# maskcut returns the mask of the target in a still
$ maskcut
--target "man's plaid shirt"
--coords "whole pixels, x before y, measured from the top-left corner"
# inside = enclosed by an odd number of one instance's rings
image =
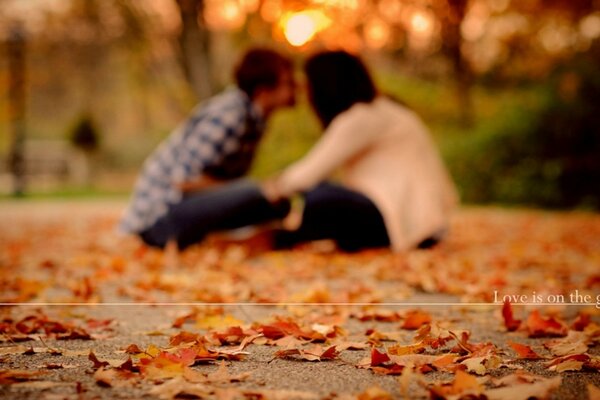
[[[131,233],[139,233],[149,228],[161,217],[168,213],[169,207],[181,201],[182,195],[179,185],[184,182],[196,179],[203,174],[219,179],[232,179],[242,176],[248,172],[258,143],[264,131],[264,122],[258,111],[244,92],[236,88],[232,88],[198,106],[189,118],[170,135],[150,156],[145,162],[141,173],[136,183],[132,198],[119,225],[121,231]]]

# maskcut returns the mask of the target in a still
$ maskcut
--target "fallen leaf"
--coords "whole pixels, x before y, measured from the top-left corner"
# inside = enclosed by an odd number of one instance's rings
[[[335,345],[336,349],[340,352],[347,350],[363,350],[368,348],[371,347],[368,343],[362,342],[356,342],[338,341],[334,341],[331,345]]]
[[[487,374],[489,370],[493,370],[502,364],[502,360],[498,356],[492,355],[486,355],[488,356],[476,357],[472,357],[462,361],[461,364],[466,366],[467,371],[475,373],[479,375],[483,375]]]
[[[530,346],[525,345],[509,341],[508,343],[511,348],[518,354],[519,359],[537,360],[543,358],[534,351],[532,350]]]
[[[230,374],[226,365],[223,360],[219,365],[218,370],[207,375],[207,382],[214,383],[223,383],[240,382],[246,380],[251,374],[247,372],[236,375],[232,375]]]
[[[128,354],[138,354],[144,352],[135,344],[131,344],[123,351]]]
[[[502,314],[504,321],[505,326],[509,332],[517,330],[520,326],[522,321],[514,318],[513,313],[512,307],[510,301],[506,300],[505,301],[502,308]]]
[[[577,354],[575,355],[569,355],[564,357],[560,357],[553,360],[547,364],[550,370],[558,372],[567,371],[576,371],[581,370],[584,364],[591,360],[590,356],[586,354]]]
[[[414,371],[414,366],[407,366],[402,372],[398,380],[403,398],[409,398],[410,392],[410,386],[411,382],[417,382],[421,383],[421,376]]]
[[[572,325],[572,329],[576,331],[583,331],[591,322],[591,317],[589,313],[581,312],[580,312],[576,318]]]
[[[398,355],[413,354],[421,353],[425,350],[425,346],[421,343],[410,345],[395,345],[388,347],[388,354]]]
[[[357,395],[357,400],[393,400],[393,396],[388,392],[384,390],[377,386],[374,386],[369,388],[363,392]]]
[[[241,327],[237,326],[232,326],[223,331],[213,331],[206,335],[205,339],[209,342],[213,344],[222,345],[228,345],[239,344],[246,337],[255,335],[257,332],[252,330],[244,331]]]
[[[100,361],[93,352],[90,351],[88,357],[89,360],[92,361],[94,370],[95,369],[97,369],[109,366],[110,364],[109,362],[105,361]]]
[[[96,370],[93,377],[97,385],[104,387],[118,387],[131,386],[134,382],[135,378],[135,374],[131,373],[131,372],[118,369],[106,369],[102,367]]]
[[[377,309],[365,311],[358,313],[352,314],[352,317],[364,322],[367,321],[374,321],[372,320],[383,322],[397,322],[401,320],[401,316],[397,311],[381,308],[377,308]]]
[[[331,346],[325,349],[324,349],[319,345],[315,345],[311,347],[304,349],[290,349],[277,351],[275,354],[275,357],[280,358],[285,358],[293,356],[298,356],[297,358],[309,361],[317,361],[332,360],[338,357],[339,353],[335,346]]]
[[[587,384],[588,395],[588,399],[591,400],[600,400],[600,388],[590,383]]]
[[[150,389],[150,394],[154,395],[162,399],[169,400],[178,397],[194,397],[204,399],[211,395],[215,391],[203,384],[192,383],[188,382],[182,377],[175,377],[175,378],[154,387]]]
[[[18,382],[26,381],[34,379],[46,373],[43,371],[38,371],[16,370],[0,370],[0,384],[3,385],[12,384]]]
[[[298,324],[290,319],[283,318],[279,318],[274,322],[267,325],[259,325],[255,326],[255,330],[261,333],[266,337],[270,339],[279,339],[285,336],[289,335],[299,339],[315,341],[325,341],[326,337],[320,333],[311,329],[311,330],[302,329]]]
[[[233,388],[221,388],[209,386],[205,384],[191,383],[186,381],[181,377],[177,377],[154,387],[150,390],[150,394],[154,395],[164,400],[168,400],[178,398],[196,398],[239,399],[258,399],[281,400],[295,399],[300,400],[314,400],[320,397],[312,393],[289,390],[253,390]]]
[[[556,365],[551,369],[553,370],[560,373],[560,372],[571,371],[580,371],[582,368],[584,364],[582,361],[579,361],[571,359],[572,360],[568,360]]]
[[[544,399],[548,398],[551,392],[560,386],[562,378],[559,376],[548,379],[541,379],[533,383],[519,384],[513,386],[507,387],[489,389],[484,392],[484,395],[490,400],[527,400],[531,398]]]
[[[390,361],[391,360],[389,356],[385,353],[380,352],[374,348],[371,351],[371,356],[370,365],[373,366],[378,366]]]
[[[411,310],[406,314],[405,319],[401,325],[402,329],[414,330],[418,329],[422,326],[431,323],[432,319],[430,314],[420,310]]]
[[[37,390],[42,391],[58,387],[64,387],[70,384],[66,382],[46,381],[26,381],[24,382],[20,382],[12,384],[11,387],[17,389],[21,388],[25,388],[31,390]]]
[[[243,324],[243,322],[230,315],[211,315],[200,318],[196,321],[196,327],[199,329],[221,329],[236,326]]]
[[[190,332],[184,331],[183,331],[171,336],[169,340],[169,346],[178,346],[184,343],[191,343],[202,342],[202,336],[198,334]]]
[[[541,317],[538,310],[533,310],[530,314],[526,322],[529,335],[529,337],[535,338],[542,337],[562,337],[567,335],[568,328],[561,322],[552,317],[545,318]]]
[[[568,355],[585,353],[588,349],[587,340],[589,339],[585,333],[576,331],[569,331],[567,337],[560,339],[545,342],[544,345],[554,356],[564,356]]]
[[[377,330],[373,329],[366,330],[366,335],[368,336],[367,340],[369,344],[377,346],[382,342],[393,341],[397,342],[401,340],[405,335],[401,332],[381,332]]]
[[[429,388],[430,393],[432,398],[436,398],[445,399],[449,397],[456,398],[478,398],[478,395],[482,393],[483,389],[482,385],[478,382],[477,378],[469,374],[457,369],[454,380],[451,383],[439,385],[435,385]]]
[[[449,342],[456,339],[456,334],[452,334],[446,329],[441,327],[437,324],[427,324],[418,329],[417,333],[415,337],[415,341],[420,342],[424,345],[428,346],[435,350],[440,348],[444,346]]]
[[[20,345],[18,345],[14,346],[0,347],[0,355],[13,354],[21,354],[30,355],[35,353],[35,352],[32,347],[28,347]]]

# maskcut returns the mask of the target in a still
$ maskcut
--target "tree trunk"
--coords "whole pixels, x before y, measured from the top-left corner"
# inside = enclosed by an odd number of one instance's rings
[[[464,126],[471,126],[473,121],[473,107],[471,93],[471,89],[472,77],[470,68],[463,56],[461,48],[462,44],[461,25],[464,19],[468,3],[468,0],[447,0],[448,8],[448,12],[444,22],[443,34],[445,51],[451,62],[456,82],[456,91],[459,104],[461,121]]]
[[[7,52],[9,67],[9,88],[8,92],[9,114],[9,121],[12,132],[12,139],[9,156],[9,166],[13,179],[13,196],[24,196],[26,183],[25,178],[25,102],[25,32],[21,25],[15,25],[11,30],[7,48]]]
[[[212,77],[210,69],[210,62],[209,33],[205,25],[202,17],[204,5],[204,0],[175,0],[179,8],[182,22],[181,30],[179,38],[179,42],[181,50],[181,61],[187,79],[193,91],[198,99],[204,99],[210,97],[213,93],[213,86]]]

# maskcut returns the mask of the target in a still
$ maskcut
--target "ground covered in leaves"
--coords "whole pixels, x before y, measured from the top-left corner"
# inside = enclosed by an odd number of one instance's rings
[[[339,253],[330,243],[322,242],[284,252],[265,251],[261,241],[217,236],[176,256],[147,248],[133,238],[118,236],[113,229],[123,203],[5,203],[0,210],[0,398],[56,399],[132,398],[281,399],[388,399],[399,398],[472,399],[522,399],[533,398],[598,399],[600,391],[600,215],[582,213],[554,213],[469,207],[456,214],[449,239],[435,249],[395,255],[383,250],[349,254]]]

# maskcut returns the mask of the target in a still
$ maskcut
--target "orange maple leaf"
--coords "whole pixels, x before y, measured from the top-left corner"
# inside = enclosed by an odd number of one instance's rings
[[[406,318],[401,326],[402,329],[414,330],[418,329],[422,326],[431,322],[432,318],[430,314],[420,310],[412,310],[407,313]]]
[[[508,331],[513,331],[517,330],[520,326],[522,321],[520,320],[514,319],[513,314],[512,307],[510,301],[505,300],[502,310],[502,314],[504,319],[504,324]]]
[[[567,335],[568,328],[561,322],[552,317],[543,318],[540,314],[538,310],[533,310],[530,314],[526,322],[529,335],[529,337],[535,338],[540,337],[562,337]]]
[[[508,344],[515,352],[517,352],[519,358],[521,359],[525,359],[534,360],[541,359],[543,358],[534,351],[532,350],[530,346],[525,345],[509,341]]]

